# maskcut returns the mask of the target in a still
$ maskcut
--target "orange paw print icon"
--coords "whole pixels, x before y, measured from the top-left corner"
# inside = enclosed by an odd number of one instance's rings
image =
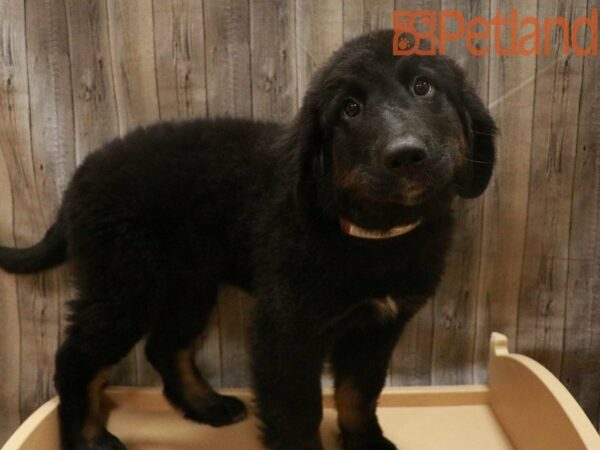
[[[400,52],[404,54],[410,54],[415,46],[415,37],[412,33],[408,32],[404,32],[397,36],[396,43],[396,47],[395,51]]]
[[[410,47],[410,43],[408,39],[404,37],[403,37],[399,39],[398,47],[402,50],[408,50]]]

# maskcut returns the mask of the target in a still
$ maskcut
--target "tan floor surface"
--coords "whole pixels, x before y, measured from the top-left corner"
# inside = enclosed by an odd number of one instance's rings
[[[463,406],[399,407],[383,407],[379,409],[379,416],[386,435],[390,439],[402,450],[499,450],[513,449],[510,443],[487,405],[467,405]],[[223,428],[212,428],[183,420],[179,414],[171,410],[164,409],[148,410],[117,408],[112,411],[108,425],[110,431],[120,437],[130,450],[258,450],[262,448],[256,439],[256,420],[252,418],[241,423]],[[340,449],[336,442],[337,431],[335,423],[336,412],[326,408],[322,431],[323,440],[327,450]]]

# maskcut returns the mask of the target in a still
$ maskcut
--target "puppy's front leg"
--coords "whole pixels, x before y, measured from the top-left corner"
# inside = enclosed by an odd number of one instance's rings
[[[320,379],[323,356],[323,350],[311,333],[297,317],[293,318],[286,312],[277,312],[267,308],[263,309],[257,305],[253,327],[252,358],[254,385],[258,415],[262,423],[262,438],[265,445],[271,450],[323,450],[319,432],[319,428],[322,417],[322,405]]]
[[[395,321],[385,324],[377,324],[349,332],[335,343],[331,361],[335,377],[335,400],[338,413],[338,421],[341,432],[343,450],[395,450],[396,446],[384,437],[376,416],[377,401],[384,384],[390,357],[397,339],[404,324],[404,320],[400,322]]]

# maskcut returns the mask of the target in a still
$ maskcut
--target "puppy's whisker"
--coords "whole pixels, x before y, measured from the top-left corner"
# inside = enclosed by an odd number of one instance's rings
[[[493,137],[497,135],[494,133],[483,132],[481,131],[471,130],[472,133],[478,135],[488,136]]]
[[[481,164],[493,164],[493,162],[489,161],[480,160],[471,158],[465,156],[463,157],[466,161],[473,162]]]

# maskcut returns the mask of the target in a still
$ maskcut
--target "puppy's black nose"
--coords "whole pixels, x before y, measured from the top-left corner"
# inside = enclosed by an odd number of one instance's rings
[[[427,159],[428,155],[425,143],[415,137],[406,137],[393,142],[384,150],[384,163],[387,168],[391,170],[399,170],[418,165]]]

